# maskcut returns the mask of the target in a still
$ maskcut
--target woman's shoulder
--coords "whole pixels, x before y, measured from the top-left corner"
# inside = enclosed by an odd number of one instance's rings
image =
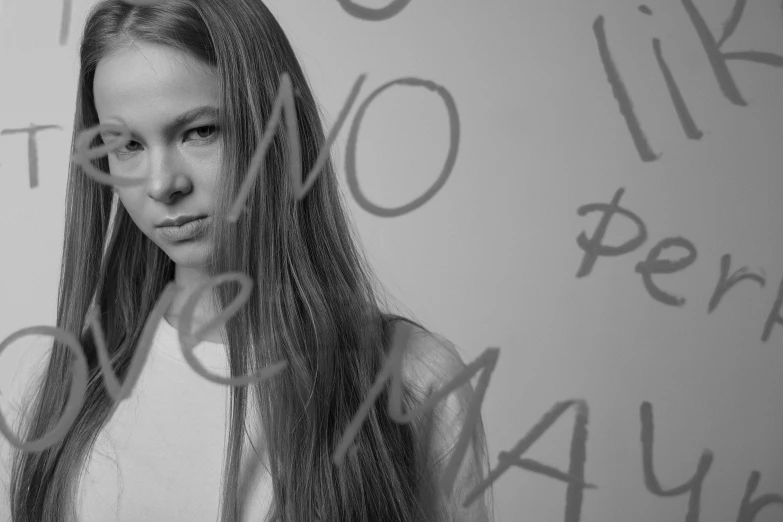
[[[433,391],[449,383],[466,369],[466,365],[456,346],[451,341],[441,334],[431,331],[412,321],[405,319],[395,322],[392,338],[392,350],[403,348],[401,371],[403,381],[423,390]],[[400,342],[405,343],[402,347],[395,345]]]
[[[419,325],[401,321],[395,327],[403,330],[395,331],[396,339],[405,342],[401,368],[402,378],[410,387],[421,403],[425,402],[433,395],[447,388],[451,389],[445,396],[441,396],[426,417],[428,426],[421,441],[426,452],[426,460],[438,477],[443,473],[448,462],[447,455],[453,455],[464,429],[468,434],[468,444],[458,456],[460,460],[454,478],[452,497],[437,495],[437,508],[443,520],[458,520],[487,521],[492,519],[488,506],[491,501],[483,494],[468,507],[462,506],[461,500],[476,487],[480,485],[488,472],[489,463],[484,429],[480,411],[472,407],[478,399],[471,383],[472,373],[466,373],[467,366],[455,344],[442,335],[423,328]]]
[[[401,326],[397,328],[408,328],[407,337],[404,333],[401,338],[405,339],[405,349],[403,353],[401,368],[402,380],[412,392],[417,402],[421,405],[431,399],[433,395],[441,395],[432,407],[432,417],[426,416],[433,425],[429,428],[434,430],[431,434],[439,444],[430,447],[430,451],[447,451],[456,441],[464,425],[469,422],[468,414],[474,399],[475,393],[469,377],[465,375],[466,365],[454,344],[442,335],[425,329],[417,325]],[[450,389],[444,396],[438,393]]]

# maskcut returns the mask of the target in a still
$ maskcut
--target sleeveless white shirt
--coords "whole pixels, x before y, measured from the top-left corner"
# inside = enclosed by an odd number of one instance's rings
[[[227,444],[229,387],[205,379],[192,369],[181,353],[177,331],[162,317],[155,334],[148,359],[130,397],[123,401],[100,434],[86,464],[78,489],[77,514],[79,522],[140,521],[164,520],[172,522],[214,522],[219,520],[224,453]],[[245,520],[263,521],[271,503],[272,491],[266,460],[257,469]],[[222,376],[230,376],[224,344],[204,341],[195,348],[195,354],[209,372]],[[245,450],[245,458],[259,458]]]

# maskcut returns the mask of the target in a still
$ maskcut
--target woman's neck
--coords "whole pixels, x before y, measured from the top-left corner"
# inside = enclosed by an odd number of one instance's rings
[[[178,330],[183,308],[197,289],[210,279],[208,274],[196,269],[177,265],[175,271],[175,280],[178,290],[170,307],[164,315],[169,324]],[[217,316],[212,297],[212,289],[201,292],[191,317],[191,332],[196,332]],[[221,333],[225,331],[222,327],[218,330],[209,331],[202,340],[219,343],[224,343]]]

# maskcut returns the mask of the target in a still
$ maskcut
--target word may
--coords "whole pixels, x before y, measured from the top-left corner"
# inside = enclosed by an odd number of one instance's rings
[[[392,0],[389,4],[384,7],[378,8],[370,8],[355,4],[352,0],[337,0],[338,4],[349,14],[354,17],[364,20],[371,21],[383,21],[392,18],[401,12],[410,2],[410,0]],[[60,34],[59,42],[61,46],[67,45],[68,36],[70,31],[70,25],[73,0],[63,0],[63,7],[61,19]],[[164,3],[167,0],[123,0],[125,3],[137,6],[148,6],[160,3]]]
[[[723,26],[723,31],[717,42],[692,0],[681,0],[703,46],[718,84],[725,97],[734,104],[740,106],[747,106],[727,65],[727,60],[743,60],[783,68],[783,56],[769,52],[753,51],[723,52],[720,47],[732,36],[738,25],[748,0],[736,0],[731,14]],[[608,80],[632,138],[637,151],[643,162],[656,161],[661,156],[653,151],[642,129],[639,121],[634,111],[633,104],[612,58],[605,33],[603,16],[598,16],[592,26],[598,45],[599,52]],[[675,79],[663,56],[659,38],[653,38],[652,47],[683,130],[688,139],[695,140],[701,139],[703,133],[697,126],[693,118]],[[652,15],[652,11],[645,5],[641,5],[638,10],[647,15]]]
[[[595,485],[585,482],[585,475],[588,409],[587,403],[581,400],[558,402],[517,444],[510,452],[500,452],[498,468],[490,473],[482,485],[490,483],[512,465],[567,483],[564,522],[580,522],[584,489],[598,489]],[[643,477],[645,486],[650,493],[662,497],[674,497],[689,494],[688,510],[684,522],[699,522],[702,488],[714,458],[712,451],[704,450],[698,461],[696,473],[688,482],[666,490],[661,486],[654,469],[653,453],[654,439],[654,429],[652,405],[645,401],[640,406]],[[567,473],[533,460],[521,458],[522,454],[564,413],[573,406],[576,410],[570,447],[569,468]],[[761,511],[771,505],[783,506],[783,494],[766,494],[753,498],[761,476],[760,472],[753,470],[750,475],[738,511],[737,522],[753,522]],[[470,493],[468,500],[473,499]]]
[[[346,158],[345,165],[348,185],[355,200],[366,211],[379,217],[396,217],[412,211],[423,205],[440,191],[447,181],[456,163],[460,137],[460,123],[458,110],[453,97],[446,88],[430,81],[412,77],[392,80],[374,90],[359,107],[351,127],[346,146]],[[443,100],[449,116],[449,149],[443,169],[437,179],[426,192],[408,204],[393,208],[386,208],[375,205],[363,193],[357,180],[356,151],[360,125],[366,111],[377,96],[394,85],[403,85],[424,87],[438,94]],[[263,164],[264,158],[279,123],[281,111],[285,110],[288,137],[292,145],[289,155],[292,167],[290,172],[295,199],[301,200],[319,175],[328,158],[328,153],[356,100],[367,74],[358,77],[317,159],[312,171],[308,175],[306,181],[302,184],[300,148],[292,83],[287,73],[283,73],[270,120],[265,133],[248,169],[248,174],[240,191],[239,200],[234,204],[229,220],[235,222],[254,181]],[[124,124],[105,123],[83,130],[77,141],[77,151],[73,158],[84,169],[86,174],[99,183],[118,186],[130,186],[144,184],[145,178],[125,179],[109,176],[94,167],[88,160],[102,156],[125,145],[130,138],[130,132]],[[36,132],[60,127],[52,125],[31,126],[26,128],[3,130],[0,135],[28,132],[28,153],[30,188],[38,186]],[[126,140],[112,140],[112,144],[87,150],[89,141],[103,130],[115,130]]]
[[[583,231],[577,238],[577,244],[585,253],[576,276],[580,278],[590,274],[599,256],[614,257],[630,253],[642,245],[647,240],[647,227],[641,219],[631,211],[620,206],[620,200],[624,192],[622,188],[616,191],[611,203],[593,203],[581,206],[577,211],[580,217],[592,212],[601,212],[602,216],[592,237],[588,237]],[[658,242],[650,250],[645,260],[636,264],[635,271],[641,275],[644,286],[652,298],[669,306],[684,306],[685,298],[669,294],[656,285],[652,278],[653,274],[672,274],[682,270],[694,263],[697,257],[697,252],[693,243],[683,237],[667,237]],[[727,254],[721,257],[720,277],[708,305],[708,313],[712,313],[726,293],[741,280],[752,280],[764,288],[766,280],[763,275],[748,272],[745,266],[728,275],[731,265],[731,256]],[[610,222],[614,214],[619,214],[631,220],[637,227],[637,236],[618,246],[610,246],[602,243]],[[765,343],[769,338],[775,324],[783,324],[783,280],[781,280],[775,301],[765,324],[761,339]],[[676,260],[660,259],[662,251],[670,247],[681,247],[688,251],[688,255]]]

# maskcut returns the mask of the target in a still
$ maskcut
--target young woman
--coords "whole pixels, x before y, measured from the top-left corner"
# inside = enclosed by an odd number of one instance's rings
[[[112,187],[89,178],[77,161],[70,165],[56,327],[77,334],[89,366],[87,391],[80,411],[63,439],[40,452],[15,452],[6,502],[13,522],[199,520],[360,521],[489,521],[491,493],[463,507],[463,499],[483,478],[488,462],[482,422],[476,422],[450,496],[443,493],[438,482],[455,446],[474,395],[469,381],[410,424],[398,423],[388,414],[389,386],[378,396],[340,465],[331,458],[389,356],[394,332],[404,326],[413,328],[402,359],[403,409],[409,412],[465,369],[464,363],[451,343],[407,319],[383,311],[384,302],[346,218],[333,165],[328,160],[304,199],[292,197],[287,133],[280,125],[236,223],[225,218],[237,196],[270,117],[283,73],[287,73],[294,89],[303,174],[310,172],[325,141],[317,103],[285,34],[261,0],[167,0],[138,7],[119,0],[100,0],[90,13],[82,36],[73,146],[83,131],[107,122],[122,122],[130,132],[129,141],[91,163],[112,177],[144,179],[140,185]],[[253,283],[249,300],[195,350],[203,365],[219,376],[251,376],[282,360],[288,366],[269,379],[244,387],[219,385],[196,374],[182,356],[177,332],[187,299],[211,277],[230,272],[246,274]],[[22,440],[36,440],[47,434],[62,416],[72,379],[73,356],[63,343],[55,340],[42,379],[23,416]],[[116,403],[108,392],[88,314],[96,310],[113,370],[121,382],[127,375],[148,318],[167,284],[174,281],[178,291],[157,325],[148,357],[130,398]],[[196,301],[192,332],[221,314],[238,295],[239,283],[230,281],[215,286]],[[93,147],[111,142],[111,132],[103,132],[90,142]]]

